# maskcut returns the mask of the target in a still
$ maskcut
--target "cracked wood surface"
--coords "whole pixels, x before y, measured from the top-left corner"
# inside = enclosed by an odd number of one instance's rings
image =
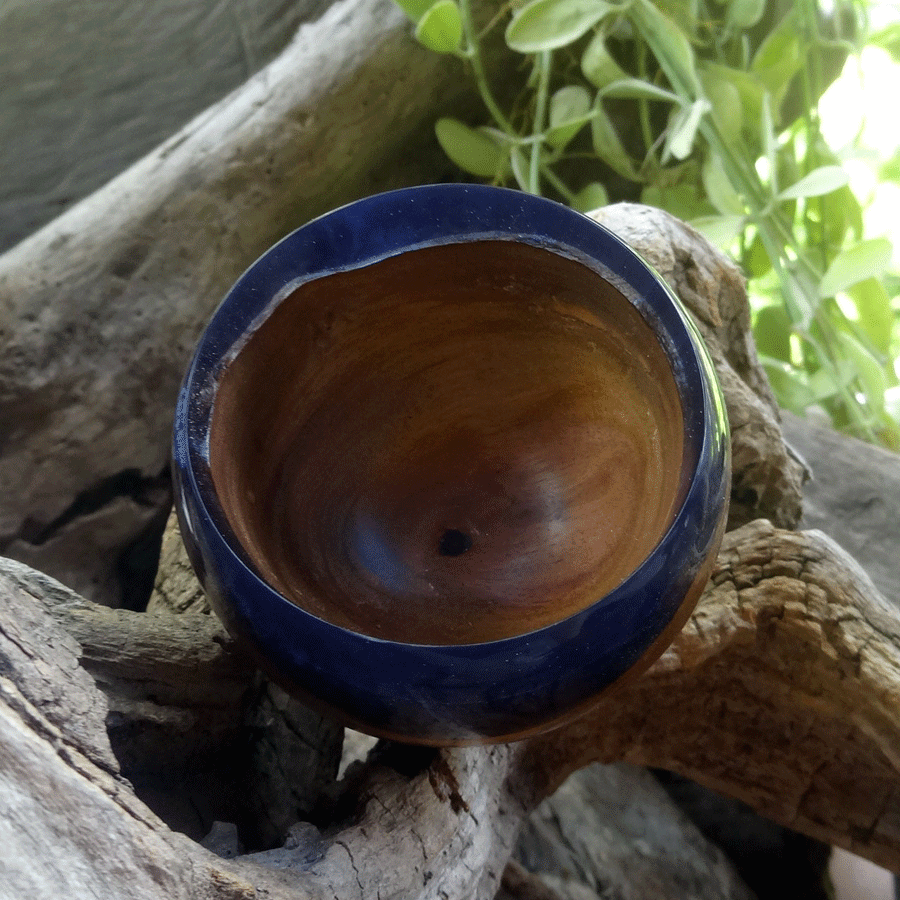
[[[820,531],[787,532],[760,520],[726,535],[715,573],[690,623],[648,675],[629,690],[605,701],[599,710],[562,732],[537,739],[525,750],[535,766],[535,781],[549,791],[569,772],[590,761],[619,759],[672,770],[745,802],[762,814],[793,829],[851,850],[893,870],[900,870],[900,611],[882,598],[868,577],[844,551]]]
[[[507,787],[512,750],[507,746],[444,753],[432,767],[411,777],[378,765],[357,780],[359,810],[327,840],[325,852],[311,865],[304,847],[280,857],[278,867],[262,866],[253,858],[222,860],[183,835],[169,830],[136,796],[120,774],[105,734],[106,699],[78,662],[83,650],[42,607],[49,581],[14,563],[4,563],[0,584],[0,848],[0,896],[12,898],[116,898],[133,895],[143,900],[265,898],[280,900],[304,898],[440,897],[491,896],[512,848],[512,841],[524,811]],[[49,607],[63,619],[66,589],[50,584]],[[95,635],[107,628],[106,643],[115,631],[106,609],[99,606]],[[197,631],[192,657],[208,657],[209,636]],[[71,710],[84,713],[68,719]]]
[[[334,780],[339,762],[343,728],[304,706],[258,674],[247,658],[237,650],[216,617],[199,612],[183,615],[140,613],[104,607],[86,600],[45,575],[10,561],[2,562],[8,581],[39,597],[80,648],[80,664],[104,693],[106,704],[105,728],[122,772],[182,830],[198,839],[203,836],[203,812],[211,805],[227,809],[217,798],[225,789],[242,794],[230,808],[243,811],[244,831],[258,844],[267,845],[280,839],[294,822],[310,813],[319,792]]]
[[[439,751],[406,775],[377,759],[357,771],[347,788],[359,801],[354,814],[324,831],[325,852],[313,863],[298,850],[299,863],[275,870],[247,859],[220,860],[157,820],[117,774],[103,726],[106,701],[78,663],[96,656],[117,628],[112,611],[94,606],[95,620],[79,630],[80,646],[63,629],[59,587],[55,599],[21,567],[0,581],[0,654],[5,725],[0,734],[0,793],[10,822],[21,824],[0,843],[0,872],[23,890],[16,896],[55,897],[60,875],[23,864],[23,850],[80,811],[58,852],[92,876],[81,896],[120,897],[129,878],[143,886],[142,897],[357,897],[394,896],[422,898],[493,897],[523,817],[572,772],[596,760],[664,766],[741,799],[774,820],[848,848],[892,869],[900,867],[900,612],[884,601],[852,560],[821,532],[787,532],[758,520],[728,534],[715,573],[688,627],[644,678],[604,700],[584,718],[556,732],[518,744]],[[209,659],[211,635],[197,631],[195,648],[179,651],[188,659]],[[146,655],[164,652],[157,643],[135,650]],[[85,839],[84,822],[105,824]],[[69,708],[93,711],[72,719]]]

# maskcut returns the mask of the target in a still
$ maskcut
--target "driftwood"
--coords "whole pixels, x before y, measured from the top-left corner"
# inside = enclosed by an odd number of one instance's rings
[[[147,896],[320,896],[491,897],[496,892],[520,827],[530,811],[575,772],[592,762],[622,761],[671,769],[745,801],[776,821],[856,851],[889,867],[900,868],[900,725],[900,614],[842,550],[820,532],[790,532],[760,519],[729,532],[711,582],[689,624],[651,672],[569,727],[520,744],[436,752],[390,748],[350,773],[314,816],[318,825],[292,831],[284,848],[223,860],[168,828],[145,807],[118,774],[124,767],[136,781],[154,755],[145,744],[147,724],[182,735],[182,744],[165,740],[171,757],[195,755],[198,743],[227,742],[229,725],[242,716],[255,676],[213,619],[197,610],[189,573],[169,559],[179,544],[170,538],[159,585],[182,613],[139,613],[94,605],[21,565],[6,563],[1,609],[4,665],[3,797],[17,828],[4,845],[8,882],[37,897],[56,894],[63,876],[21,864],[23,834],[29,846],[58,834],[57,820],[79,804],[85,820],[111,823],[88,841],[77,827],[63,835],[58,852],[83,875],[82,895],[117,896],[123,889],[122,873]],[[692,233],[659,214],[622,206],[608,214],[662,223],[682,241]],[[521,890],[522,882],[507,874],[504,890]],[[702,246],[711,266],[729,264]]]
[[[668,797],[655,777],[644,769],[626,764],[593,764],[575,773],[550,797],[543,801],[526,822],[518,839],[513,865],[520,860],[528,873],[539,873],[541,880],[563,896],[615,897],[619,900],[686,900],[690,898],[742,900],[753,896],[720,850],[710,844]]]
[[[450,105],[457,110],[473,94],[457,63],[426,51],[411,41],[407,20],[391,0],[342,0],[300,32],[278,58],[121,175],[0,257],[0,420],[9,424],[0,461],[0,552],[38,566],[86,590],[97,583],[96,598],[108,602],[113,545],[78,560],[62,551],[111,530],[124,548],[146,526],[146,492],[167,464],[175,394],[198,334],[231,283],[262,251],[311,217],[364,194],[434,178],[445,166],[431,131],[434,117]]]
[[[596,762],[662,767],[742,800],[776,821],[900,870],[900,607],[885,601],[855,561],[821,531],[796,531],[805,465],[782,439],[778,413],[753,349],[742,279],[736,269],[684,224],[649,208],[617,204],[595,214],[651,260],[689,305],[712,351],[732,422],[734,491],[731,521],[717,567],[692,619],[654,668],[627,688],[609,696],[577,723],[520,744],[436,751],[383,745],[334,783],[341,730],[263,681],[204,608],[170,531],[151,613],[101,606],[18,562],[0,564],[0,897],[283,898],[476,898],[579,895],[592,887],[539,881],[509,860],[524,822],[570,775]],[[0,259],[0,415],[9,426],[0,458],[0,538],[4,549],[110,603],[113,559],[165,508],[160,498],[174,393],[192,344],[214,305],[238,271],[285,231],[338,202],[387,186],[439,177],[441,164],[427,135],[440,100],[458,109],[468,101],[456,62],[421,53],[388,0],[345,0],[300,33],[280,58],[154,153]],[[724,867],[696,897],[741,896],[741,886]],[[252,852],[242,853],[229,827],[220,824],[200,843],[212,818],[231,815]],[[882,553],[880,577],[888,586],[897,567]]]
[[[69,896],[117,896],[128,882],[144,886],[138,897],[325,896],[492,897],[524,816],[573,772],[593,761],[621,760],[671,769],[748,802],[765,815],[871,858],[889,868],[900,869],[900,724],[900,617],[843,552],[820,532],[783,532],[760,520],[729,533],[714,577],[689,625],[650,673],[565,729],[517,745],[400,753],[404,762],[375,762],[353,779],[356,819],[282,857],[283,868],[271,872],[252,857],[221,860],[161,824],[120,778],[103,727],[106,701],[80,666],[121,633],[121,613],[97,606],[78,632],[83,649],[34,602],[39,598],[64,622],[67,607],[84,603],[60,587],[52,593],[30,581],[30,570],[8,563],[2,597],[3,717],[0,791],[12,828],[2,844],[7,883],[22,888],[10,896],[55,897],[62,889],[62,873],[35,869],[23,858],[24,847],[56,840],[52,851],[86,879],[79,895],[68,881]],[[133,635],[129,653],[158,663],[157,680],[182,668],[172,657],[196,659],[197,682],[178,676],[172,690],[199,692],[198,707],[210,691],[201,676],[223,664],[229,642],[195,630],[196,647],[179,650]]]
[[[900,609],[900,582],[897,551],[900,546],[900,463],[896,454],[839,434],[826,425],[805,420],[784,411],[783,426],[788,443],[798,451],[811,475],[804,488],[803,526],[824,530],[861,563],[884,597]]]

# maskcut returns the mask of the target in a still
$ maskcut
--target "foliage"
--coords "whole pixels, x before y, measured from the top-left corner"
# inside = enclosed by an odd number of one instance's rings
[[[467,174],[555,197],[585,211],[613,199],[633,199],[659,206],[689,221],[736,255],[748,276],[755,309],[755,331],[763,362],[782,405],[801,413],[814,406],[825,410],[836,426],[900,450],[900,389],[893,362],[900,354],[900,305],[890,299],[899,282],[890,272],[893,247],[887,239],[863,234],[863,208],[851,190],[842,160],[823,138],[818,111],[820,97],[846,61],[868,41],[900,53],[900,28],[892,25],[872,34],[863,0],[839,0],[827,15],[811,0],[552,0],[511,0],[482,31],[476,30],[470,0],[396,0],[416,24],[416,37],[429,49],[465,60],[492,121],[477,128],[447,117],[436,122],[436,136],[449,157]],[[487,75],[484,48],[502,26],[506,47],[525,58],[523,82],[503,108]],[[880,177],[900,181],[900,155],[884,166]]]

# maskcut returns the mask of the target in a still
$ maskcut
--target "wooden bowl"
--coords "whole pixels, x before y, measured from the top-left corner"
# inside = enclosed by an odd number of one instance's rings
[[[715,555],[725,519],[728,478],[727,424],[713,370],[698,335],[673,295],[638,257],[602,227],[558,204],[516,192],[463,184],[406,189],[359,201],[303,226],[265,254],[236,284],[203,334],[181,392],[175,426],[174,454],[179,511],[188,550],[217,613],[280,682],[364,731],[404,740],[441,744],[513,739],[564,722],[626,676],[632,677],[657,658],[695,605]]]

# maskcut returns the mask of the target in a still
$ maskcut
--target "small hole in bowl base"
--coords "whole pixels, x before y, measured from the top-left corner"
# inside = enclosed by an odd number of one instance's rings
[[[438,552],[441,556],[450,557],[455,557],[460,556],[468,551],[472,546],[472,540],[470,536],[457,529],[447,529],[441,537],[438,547]]]

